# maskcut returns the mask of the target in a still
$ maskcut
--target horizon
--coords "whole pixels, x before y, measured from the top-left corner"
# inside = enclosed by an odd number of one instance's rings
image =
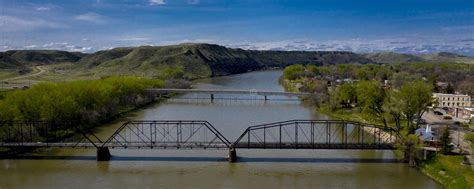
[[[19,2],[4,0],[0,0],[1,11],[0,16],[0,51],[15,50],[59,50],[88,53],[119,47],[156,46],[174,45],[184,43],[206,43],[249,50],[320,51],[348,51],[358,53],[391,52],[413,54],[430,54],[438,52],[448,52],[470,56],[474,55],[474,1],[461,0],[449,1],[444,0],[394,1],[379,2],[367,0],[355,2],[335,1],[328,2],[318,1],[314,2],[296,1],[234,1],[194,0],[122,0],[118,1],[104,0],[71,1],[41,0],[28,0]]]
[[[177,44],[155,45],[148,45],[128,46],[124,46],[116,47],[94,51],[88,52],[76,51],[56,49],[18,49],[0,50],[0,52],[15,51],[63,51],[73,53],[92,54],[96,53],[100,51],[104,51],[111,50],[119,48],[129,48],[152,47],[166,47],[170,46],[189,45],[197,45],[201,44],[212,45],[216,45],[221,46],[227,48],[247,50],[254,50],[256,49],[245,49],[238,47],[233,47],[225,46],[220,44],[206,43],[181,43]],[[269,50],[256,50],[258,51],[284,51],[289,52],[293,51],[314,52],[347,52],[359,54],[365,54],[388,53],[392,53],[412,55],[426,55],[442,53],[450,53],[474,58],[474,55],[466,55],[458,53],[452,52],[443,51],[439,51],[427,53],[407,53],[391,51],[364,52],[344,51],[319,50],[284,50],[286,49],[280,50],[271,49]]]

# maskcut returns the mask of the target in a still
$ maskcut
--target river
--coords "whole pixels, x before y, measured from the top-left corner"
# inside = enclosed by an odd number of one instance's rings
[[[228,154],[228,150],[169,150],[147,149],[111,149],[112,160],[107,162],[95,162],[95,150],[61,149],[52,149],[33,154],[27,159],[16,159],[0,160],[0,188],[163,188],[326,188],[440,188],[442,187],[420,172],[405,164],[396,162],[393,152],[380,150],[237,150],[238,163],[229,163],[223,158]],[[219,96],[211,103],[208,98],[194,99],[197,94],[187,94],[173,98],[161,103],[148,106],[140,110],[132,112],[108,125],[104,125],[98,132],[99,138],[106,138],[126,120],[157,120],[161,119],[174,120],[207,120],[231,141],[235,140],[248,126],[293,119],[327,119],[327,116],[319,114],[311,107],[303,105],[296,99],[291,100],[281,97],[269,97],[280,99],[273,101],[264,101],[255,96]],[[196,88],[255,89],[262,90],[284,91],[277,81],[282,71],[262,71],[202,80],[195,83]],[[218,98],[232,98],[223,100]]]

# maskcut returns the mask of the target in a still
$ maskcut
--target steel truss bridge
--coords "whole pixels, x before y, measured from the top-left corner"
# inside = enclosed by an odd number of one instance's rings
[[[258,125],[248,127],[233,143],[229,140],[207,121],[187,120],[156,120],[152,121],[129,121],[120,126],[109,138],[102,140],[83,126],[79,126],[73,122],[15,121],[0,122],[0,147],[19,148],[48,148],[52,147],[67,148],[97,148],[97,160],[104,161],[111,159],[109,148],[132,149],[229,149],[228,160],[234,163],[237,159],[236,149],[246,148],[251,149],[380,149],[387,150],[394,149],[394,144],[399,138],[395,129],[378,125],[340,120],[294,120]]]

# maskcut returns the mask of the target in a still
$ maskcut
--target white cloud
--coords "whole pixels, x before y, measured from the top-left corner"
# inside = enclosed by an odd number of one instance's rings
[[[165,5],[166,4],[165,0],[149,0],[149,4],[152,5]]]
[[[51,9],[50,7],[36,7],[35,10],[40,11],[47,11]]]
[[[101,15],[96,13],[90,12],[88,13],[87,13],[75,16],[74,18],[77,20],[90,22],[95,23],[103,23],[105,18]]]
[[[474,41],[468,40],[453,39],[446,41],[445,39],[431,38],[413,38],[395,38],[373,39],[358,39],[360,38],[345,40],[328,40],[324,41],[306,40],[286,40],[276,41],[254,42],[237,43],[226,45],[231,47],[255,50],[286,50],[309,51],[349,51],[361,53],[392,51],[403,53],[431,53],[443,51],[452,52],[470,55],[474,55]]]
[[[0,31],[6,32],[21,31],[27,31],[36,29],[41,28],[65,28],[66,26],[62,24],[37,18],[26,19],[13,16],[6,16],[0,15]]]
[[[38,50],[62,50],[76,52],[82,52],[87,53],[96,51],[97,49],[93,47],[86,47],[74,45],[70,44],[66,42],[51,42],[53,43],[42,44],[44,45],[39,45],[33,44],[20,47],[13,48],[11,47],[5,47],[3,48],[4,50],[15,49]]]
[[[142,37],[124,37],[126,38],[122,38],[116,39],[119,41],[145,41],[150,40],[150,38]]]

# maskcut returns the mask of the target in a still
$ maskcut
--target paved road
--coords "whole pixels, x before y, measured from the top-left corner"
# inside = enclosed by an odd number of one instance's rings
[[[440,127],[449,126],[450,130],[450,136],[452,140],[452,143],[458,145],[462,148],[466,150],[470,150],[470,147],[468,143],[464,140],[464,136],[467,132],[463,129],[461,129],[459,125],[453,124],[456,122],[453,120],[445,120],[442,115],[437,115],[432,111],[428,111],[423,114],[422,118],[425,119],[428,124],[432,125],[432,128],[435,129]],[[444,110],[440,110],[436,109],[436,111],[441,111],[439,112],[445,113]],[[438,133],[439,136],[442,133]]]

